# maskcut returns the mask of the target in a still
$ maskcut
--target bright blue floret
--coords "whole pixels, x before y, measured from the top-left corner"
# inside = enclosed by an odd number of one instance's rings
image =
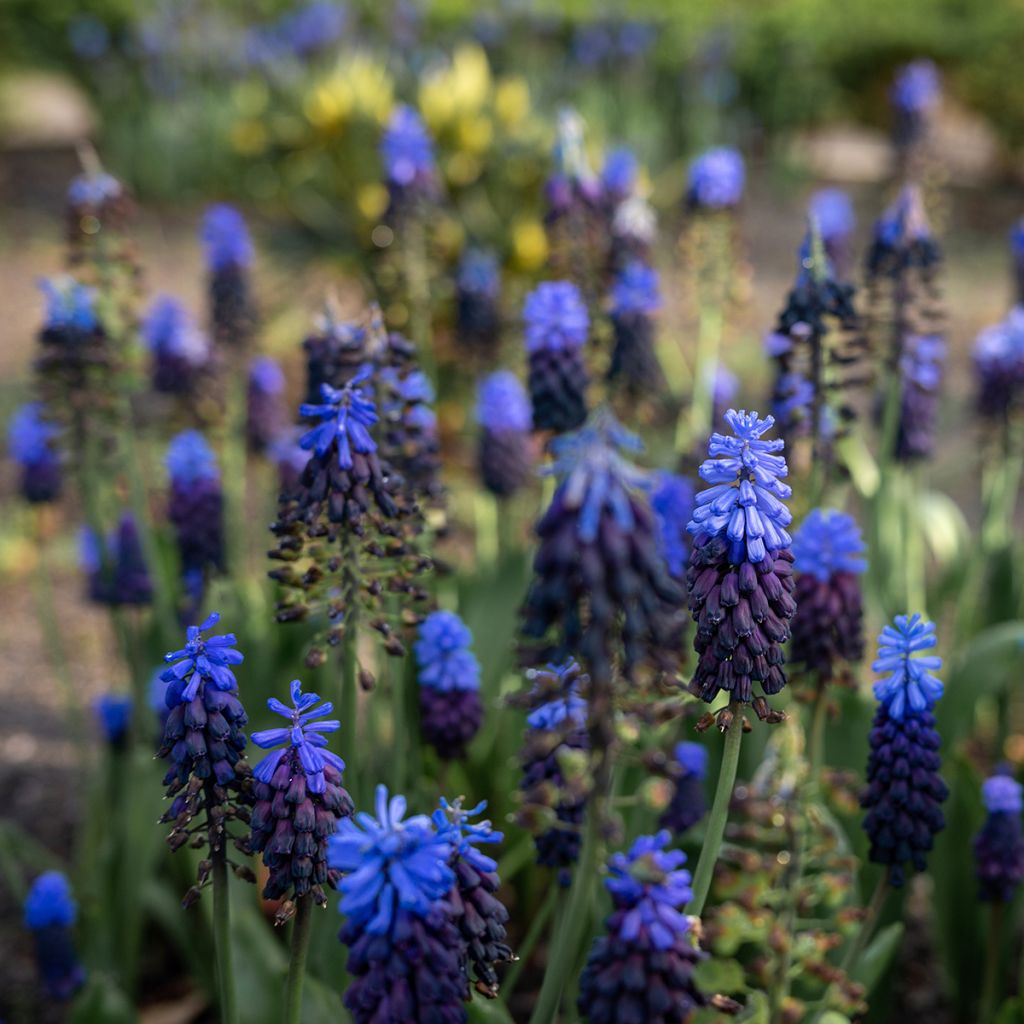
[[[133,700],[130,694],[108,693],[98,697],[93,705],[96,717],[107,743],[118,744],[123,740],[130,726],[133,707]]]
[[[665,850],[672,838],[666,829],[654,835],[640,836],[627,853],[618,853],[609,858],[609,876],[605,882],[617,905],[628,909],[621,930],[622,937],[627,940],[644,932],[649,935],[654,948],[671,949],[679,935],[689,930],[689,920],[681,910],[692,897],[690,872],[682,868],[687,856],[680,850]]]
[[[865,546],[856,522],[852,516],[835,510],[813,509],[794,533],[792,546],[796,569],[805,574],[811,574],[825,583],[837,572],[863,573],[868,565],[863,557]]]
[[[338,445],[338,464],[343,469],[351,469],[353,465],[352,452],[367,454],[376,451],[376,444],[368,431],[378,420],[375,404],[366,396],[361,384],[370,378],[373,369],[364,365],[342,389],[336,389],[327,384],[321,384],[322,404],[302,404],[299,411],[302,416],[324,421],[301,437],[299,443],[303,449],[314,449],[317,455],[324,456],[336,438]]]
[[[825,188],[814,193],[809,203],[809,213],[816,221],[822,240],[826,242],[838,241],[846,238],[852,234],[856,222],[852,203],[848,195],[844,190],[836,188]]]
[[[179,356],[191,362],[202,362],[207,355],[208,341],[183,305],[175,298],[168,296],[160,296],[153,302],[142,324],[142,335],[149,349],[156,353]]]
[[[269,784],[281,760],[292,747],[296,749],[311,793],[323,793],[325,789],[324,766],[329,763],[340,773],[345,771],[345,763],[341,758],[325,748],[328,741],[324,733],[337,731],[341,726],[338,720],[322,720],[333,711],[333,705],[328,701],[318,708],[313,708],[321,699],[316,693],[303,694],[300,680],[293,680],[291,684],[292,709],[275,698],[268,699],[267,707],[291,722],[288,728],[275,728],[252,733],[249,739],[261,749],[276,748],[255,766],[252,773],[259,781]]]
[[[730,544],[730,558],[735,564],[743,561],[760,562],[772,551],[790,547],[791,539],[786,529],[793,517],[783,502],[791,496],[791,489],[780,479],[788,474],[788,467],[783,456],[772,454],[784,448],[783,440],[761,440],[761,436],[773,426],[774,418],[770,416],[763,419],[756,413],[729,409],[723,417],[735,436],[713,433],[709,443],[709,459],[704,461],[699,469],[700,477],[713,486],[697,494],[694,512],[688,527],[689,533],[728,537]]]
[[[1011,813],[1019,816],[1024,806],[1024,792],[1020,783],[1008,775],[1004,774],[996,774],[982,782],[982,796],[986,809],[991,813]]]
[[[898,72],[890,93],[890,100],[896,108],[908,113],[922,113],[935,105],[939,101],[941,90],[941,79],[936,65],[930,60],[920,59],[903,66]]]
[[[268,356],[260,356],[252,361],[249,368],[249,379],[252,386],[261,393],[269,395],[278,395],[283,392],[286,382],[285,374],[280,365],[276,360]]]
[[[506,370],[499,370],[489,375],[480,382],[477,396],[476,415],[478,423],[486,430],[494,432],[512,431],[526,433],[532,429],[532,408],[525,389],[515,374]]]
[[[36,878],[31,887],[23,905],[23,918],[25,926],[32,931],[53,926],[69,927],[74,924],[77,917],[77,903],[73,898],[70,883],[64,874],[56,870],[45,872]]]
[[[93,174],[83,173],[72,179],[67,191],[67,201],[74,206],[83,206],[98,207],[110,200],[117,198],[122,192],[122,187],[118,179],[106,172],[101,172]]]
[[[421,117],[415,110],[404,104],[395,108],[381,141],[380,151],[384,166],[385,176],[390,183],[402,187],[410,185],[419,178],[432,177],[435,171],[433,144]]]
[[[19,407],[9,421],[7,433],[9,451],[11,458],[24,467],[35,466],[53,461],[56,456],[51,444],[60,432],[59,427],[43,418],[44,406],[39,402],[30,402]]]
[[[195,430],[189,430],[181,433],[171,440],[166,454],[165,461],[172,483],[179,487],[187,487],[203,481],[218,480],[220,475],[215,454],[209,444],[200,432]]]
[[[633,191],[636,184],[638,169],[638,162],[633,152],[628,147],[619,147],[612,150],[607,154],[602,171],[602,182],[606,190],[615,195],[622,196],[629,195]]]
[[[581,294],[575,285],[567,281],[543,282],[526,296],[523,311],[526,348],[529,353],[543,349],[555,350],[581,347],[586,342],[589,326],[589,315]]]
[[[419,639],[415,642],[414,649],[418,667],[418,680],[420,685],[443,692],[479,690],[480,663],[470,649],[472,635],[459,616],[450,611],[440,610],[429,614],[419,628]]]
[[[675,758],[687,776],[695,776],[701,779],[705,778],[707,772],[708,754],[707,750],[703,745],[693,742],[681,742],[676,744],[674,751]]]
[[[688,197],[691,204],[708,209],[723,209],[737,205],[742,197],[745,181],[745,169],[743,159],[737,150],[729,147],[718,147],[707,150],[694,161],[689,171]]]
[[[876,698],[885,705],[891,718],[900,721],[906,716],[930,710],[943,693],[943,683],[930,673],[941,669],[942,659],[936,655],[919,656],[921,652],[935,647],[937,643],[934,624],[923,620],[919,613],[910,616],[902,615],[895,616],[894,625],[885,625],[879,638],[878,658],[872,664],[873,671],[887,676],[874,684],[873,691]]]
[[[167,695],[168,707],[191,702],[204,679],[218,689],[232,692],[237,690],[237,681],[230,667],[244,661],[244,655],[233,647],[237,642],[236,636],[232,633],[204,638],[202,634],[214,626],[220,619],[219,613],[214,612],[199,626],[188,626],[186,633],[186,647],[166,654],[164,660],[168,663],[175,662],[161,674],[165,682],[179,685],[168,686]]]
[[[554,730],[568,720],[573,726],[584,727],[587,719],[587,701],[579,695],[577,685],[574,681],[566,685],[563,681],[559,695],[535,708],[527,717],[527,725],[532,730]],[[576,661],[570,660],[560,665],[546,665],[543,672],[557,676],[561,682],[572,672],[577,670]]]
[[[655,270],[639,261],[632,261],[617,275],[613,283],[611,293],[611,311],[614,316],[635,313],[650,314],[660,308],[659,275]]]
[[[437,834],[429,817],[417,815],[404,820],[407,804],[404,796],[388,797],[387,787],[379,785],[376,792],[376,817],[360,811],[354,819],[342,818],[328,844],[328,862],[332,868],[346,873],[338,887],[342,894],[340,909],[355,926],[373,935],[386,935],[401,910],[425,918],[440,900],[444,899],[454,885],[455,875],[449,865],[454,850],[451,841]]]
[[[490,819],[473,823],[468,820],[487,810],[487,801],[482,801],[471,809],[464,809],[460,798],[451,803],[442,795],[439,808],[433,812],[432,819],[439,838],[448,842],[460,857],[481,873],[495,872],[498,866],[497,861],[477,849],[477,844],[496,844],[502,841],[503,833],[495,831]]]
[[[40,279],[38,283],[45,300],[45,316],[44,329],[64,330],[92,331],[99,325],[95,310],[95,290],[85,286],[70,276],[63,276],[58,278]]]
[[[202,223],[200,236],[204,246],[206,263],[209,270],[216,272],[232,266],[247,267],[251,264],[253,256],[252,242],[243,216],[236,208],[227,204],[215,204],[207,208]]]

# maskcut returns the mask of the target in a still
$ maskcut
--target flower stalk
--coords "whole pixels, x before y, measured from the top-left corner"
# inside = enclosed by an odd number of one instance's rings
[[[293,926],[286,994],[285,1024],[302,1024],[302,1000],[305,969],[311,933],[313,898],[310,893],[297,900]]]

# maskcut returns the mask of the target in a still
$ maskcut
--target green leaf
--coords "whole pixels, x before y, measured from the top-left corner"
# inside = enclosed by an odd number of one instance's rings
[[[770,1007],[768,999],[765,993],[758,991],[754,991],[749,994],[745,1007],[735,1018],[736,1024],[770,1024]],[[714,1019],[718,1020],[720,1016],[716,1014]]]
[[[110,976],[98,972],[90,975],[85,987],[76,999],[68,1019],[68,1024],[135,1024],[137,1017],[129,999]]]
[[[897,950],[904,928],[902,922],[895,922],[880,931],[861,955],[850,976],[865,986],[866,995],[870,995],[872,990],[884,974]]]
[[[700,988],[706,992],[731,995],[746,991],[743,968],[737,960],[714,957],[698,963],[695,973]]]
[[[1013,997],[1004,1002],[1000,1007],[995,1016],[992,1024],[1024,1024],[1024,998],[1018,997]]]
[[[469,1021],[473,1024],[513,1024],[513,1019],[504,1004],[499,1000],[490,1000],[474,997],[467,1007]]]

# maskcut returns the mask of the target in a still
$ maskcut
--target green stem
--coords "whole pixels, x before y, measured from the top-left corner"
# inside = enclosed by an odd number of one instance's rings
[[[824,734],[827,717],[828,701],[826,688],[819,679],[817,693],[813,709],[809,742],[809,780],[812,791],[816,792],[819,785],[824,755]]]
[[[701,443],[710,433],[713,427],[712,416],[714,375],[717,365],[724,319],[721,307],[716,303],[703,306],[700,313],[692,395],[690,410],[688,443],[683,446],[677,430],[677,450],[684,452]]]
[[[713,804],[708,820],[704,842],[694,875],[693,895],[686,908],[686,914],[700,917],[710,890],[714,869],[722,843],[738,767],[743,728],[741,705],[734,702],[729,706],[734,715],[726,734],[723,757]]]
[[[436,363],[432,336],[430,282],[427,258],[427,238],[425,225],[421,217],[414,215],[402,226],[401,255],[403,263],[403,274],[409,313],[409,335],[417,347],[420,363],[427,376],[436,387],[438,383]]]
[[[211,851],[213,895],[213,924],[218,983],[221,1024],[238,1024],[232,968],[229,894],[226,851],[223,846],[224,836],[220,835],[217,839],[218,846]]]
[[[310,939],[313,903],[311,895],[308,894],[298,899],[293,926],[286,994],[285,1024],[302,1024],[302,996],[306,962]]]
[[[540,909],[535,915],[523,940],[518,946],[516,963],[509,972],[502,988],[502,995],[506,1005],[514,992],[521,974],[527,964],[540,937],[555,910],[561,891],[557,886],[550,886]]]
[[[1002,923],[1005,904],[997,901],[991,906],[989,925],[985,972],[978,1020],[980,1024],[989,1024],[993,1021],[998,998],[999,981],[1002,946]]]
[[[222,454],[225,523],[230,527],[226,531],[228,560],[232,577],[239,579],[244,578],[246,565],[245,530],[240,526],[248,520],[246,498],[246,443],[247,375],[242,365],[231,367],[226,385],[226,405]]]
[[[590,916],[588,910],[597,872],[598,853],[600,845],[600,804],[592,798],[587,808],[585,830],[579,861],[576,867],[565,914],[553,938],[553,945],[541,988],[529,1024],[552,1024],[556,1021],[562,994],[574,966],[579,947],[587,929]]]
[[[405,690],[406,683],[404,665],[394,664],[394,660],[384,653],[383,657],[389,660],[389,677],[391,689],[392,724],[393,734],[391,754],[393,761],[393,792],[406,793],[407,751],[411,736],[406,721],[406,710],[407,704]],[[411,654],[407,653],[405,658],[412,658]]]
[[[354,769],[354,764],[356,749],[358,702],[358,676],[356,652],[357,634],[356,622],[353,617],[345,626],[345,630],[342,640],[340,709],[342,756],[346,762],[347,788],[354,793],[359,777]]]

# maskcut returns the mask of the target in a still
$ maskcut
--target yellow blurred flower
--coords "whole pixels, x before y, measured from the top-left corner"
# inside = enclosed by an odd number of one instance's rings
[[[465,235],[464,227],[460,221],[451,217],[445,217],[436,224],[434,234],[435,242],[445,255],[452,255],[459,252],[463,246]]]
[[[484,116],[479,116],[469,119],[464,119],[459,122],[457,134],[458,146],[473,153],[481,153],[487,149],[493,139],[493,126],[491,120]]]
[[[438,133],[457,118],[475,115],[484,107],[490,97],[492,83],[488,59],[482,48],[475,44],[465,44],[456,49],[448,65],[433,68],[425,73],[420,82],[418,100],[420,110],[427,124],[433,132]]]
[[[236,122],[229,131],[229,140],[232,147],[239,154],[250,156],[260,154],[267,148],[267,134],[264,126],[259,120],[245,119]]]
[[[495,90],[494,105],[495,112],[500,121],[509,126],[518,124],[530,114],[530,94],[528,82],[522,76],[513,76],[500,80]]]
[[[376,221],[385,213],[389,200],[387,188],[379,183],[368,183],[361,186],[356,193],[356,204],[363,217],[369,221]]]
[[[313,126],[320,129],[332,129],[348,119],[351,115],[354,104],[353,90],[349,82],[338,73],[334,73],[325,81],[308,92],[304,100],[303,107],[304,114]]]
[[[482,169],[481,161],[474,155],[464,152],[458,152],[451,155],[445,163],[445,171],[447,180],[452,184],[458,186],[464,186],[470,184],[479,177]]]
[[[519,220],[512,226],[512,241],[515,260],[519,267],[524,270],[534,270],[542,266],[548,256],[548,245],[546,235],[542,224],[535,220]]]
[[[384,64],[370,56],[359,52],[344,57],[329,74],[311,87],[303,100],[303,111],[310,123],[319,129],[331,129],[353,117],[365,117],[382,124],[386,122],[394,105],[394,85],[392,77]]]

